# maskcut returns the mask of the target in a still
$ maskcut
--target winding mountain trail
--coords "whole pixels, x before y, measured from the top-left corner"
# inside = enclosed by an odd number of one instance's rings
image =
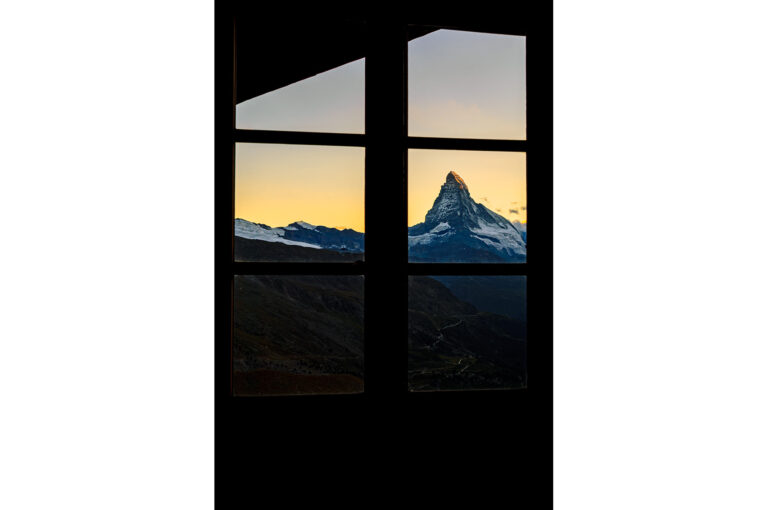
[[[439,330],[441,333],[447,329],[458,326],[464,322],[463,320],[458,320],[456,323],[448,325],[443,327]]]
[[[464,321],[460,319],[456,323],[450,324],[439,329],[438,332],[437,337],[435,342],[427,347],[430,350],[434,349],[440,342],[444,340],[443,332],[447,329],[461,325]]]

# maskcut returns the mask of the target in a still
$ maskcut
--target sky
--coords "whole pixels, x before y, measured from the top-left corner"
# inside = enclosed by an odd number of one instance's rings
[[[359,232],[364,232],[364,147],[333,147],[277,144],[259,144],[237,143],[236,148],[235,177],[235,217],[266,224],[272,227],[281,227],[300,220],[316,225],[340,228],[351,228]]]
[[[436,199],[449,171],[454,171],[462,177],[469,189],[470,195],[474,200],[512,221],[517,220],[525,223],[527,219],[526,178],[526,153],[510,152],[423,150],[411,149],[408,155],[408,227],[423,222],[426,214]]]
[[[409,42],[409,135],[416,136],[525,139],[525,37],[440,30]],[[236,217],[277,227],[301,220],[313,224],[364,231],[364,149],[239,143],[236,149]],[[364,133],[364,80],[365,60],[361,59],[241,103],[236,110],[237,128],[352,133]],[[525,182],[525,158],[522,154],[454,151],[414,151],[409,152],[409,225],[423,221],[449,171],[454,170],[464,178],[474,199],[512,220],[526,221]]]
[[[440,30],[409,42],[408,58],[409,135],[416,136],[511,139],[525,139],[525,104],[526,99],[525,76],[525,37],[493,34],[485,34],[448,30]]]
[[[236,128],[241,129],[258,129],[348,133],[364,133],[364,92],[365,86],[364,59],[360,59],[293,84],[245,101],[236,106]]]

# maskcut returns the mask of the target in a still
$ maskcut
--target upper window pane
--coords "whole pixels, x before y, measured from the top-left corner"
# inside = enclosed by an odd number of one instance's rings
[[[235,261],[352,262],[363,259],[364,243],[364,148],[269,144],[238,143],[236,147],[235,170]]]
[[[504,139],[526,139],[525,37],[446,30],[440,30],[408,42],[408,110],[409,136]]]
[[[360,59],[239,103],[236,108],[236,128],[241,129],[254,129],[317,132],[364,133],[364,59]]]

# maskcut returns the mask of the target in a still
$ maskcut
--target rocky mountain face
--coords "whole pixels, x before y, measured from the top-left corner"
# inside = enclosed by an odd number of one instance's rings
[[[412,262],[526,262],[526,226],[518,222],[512,222],[472,199],[467,184],[456,172],[450,171],[432,207],[427,213],[424,222],[410,227],[408,232],[409,258]]]

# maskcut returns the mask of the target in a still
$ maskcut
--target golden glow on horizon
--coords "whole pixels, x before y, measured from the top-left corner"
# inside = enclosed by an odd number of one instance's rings
[[[517,220],[525,223],[527,219],[526,176],[526,153],[506,152],[432,150],[411,149],[408,153],[408,227],[423,222],[426,214],[436,199],[449,171],[456,171],[467,184],[472,199],[511,221]]]
[[[235,217],[280,228],[296,221],[304,221],[311,224],[339,228],[350,228],[364,233],[364,172],[365,150],[359,147],[335,147],[294,145],[237,143],[236,148],[235,185]]]

